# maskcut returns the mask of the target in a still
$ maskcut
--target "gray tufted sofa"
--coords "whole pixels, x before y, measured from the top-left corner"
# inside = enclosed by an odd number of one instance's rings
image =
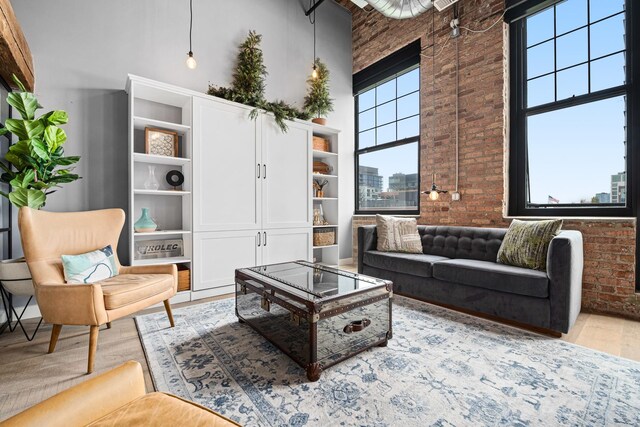
[[[581,233],[576,231],[563,231],[552,240],[548,251],[546,272],[504,265],[496,262],[498,252],[507,229],[464,227],[418,226],[423,248],[423,254],[413,254],[382,252],[376,251],[377,243],[376,226],[366,226],[358,228],[358,273],[394,281],[394,292],[401,295],[478,312],[559,333],[567,333],[580,313],[583,264],[583,245]]]

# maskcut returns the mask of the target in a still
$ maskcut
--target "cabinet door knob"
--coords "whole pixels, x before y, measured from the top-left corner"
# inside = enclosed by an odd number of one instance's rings
[[[261,176],[260,177],[260,173],[261,167],[260,169],[260,165],[258,162],[257,167],[257,176],[258,180]]]
[[[259,231],[257,234],[257,246],[260,247],[261,245],[261,234]]]
[[[267,175],[266,168],[266,164],[264,164],[263,167],[263,178],[266,179]]]
[[[266,230],[263,234],[264,238],[264,246],[268,245],[267,244],[267,235]]]

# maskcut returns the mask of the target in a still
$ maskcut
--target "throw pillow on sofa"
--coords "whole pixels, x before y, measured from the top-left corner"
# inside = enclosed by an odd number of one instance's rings
[[[401,218],[390,216],[380,215],[376,215],[377,233],[377,250],[387,252],[422,253],[422,248],[421,239],[417,227],[417,222],[415,218]]]
[[[506,233],[498,253],[497,260],[498,263],[537,270],[546,271],[546,266],[547,254],[550,242],[558,233],[562,226],[562,220],[526,221],[522,221],[514,219]]]
[[[76,255],[62,255],[62,260],[65,279],[67,283],[76,284],[84,284],[98,282],[116,276],[118,273],[112,248],[109,244],[109,246],[87,253]]]

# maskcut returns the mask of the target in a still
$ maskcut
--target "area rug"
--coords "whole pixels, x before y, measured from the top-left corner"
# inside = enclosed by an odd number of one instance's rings
[[[559,425],[584,426],[640,425],[640,364],[560,341],[401,297],[394,297],[394,335],[387,348],[374,348],[326,370],[317,383],[307,382],[304,370],[248,326],[237,322],[232,299],[201,304],[174,310],[176,328],[169,328],[165,312],[135,317],[156,389],[178,395],[210,408],[248,427],[259,426],[485,426]]]

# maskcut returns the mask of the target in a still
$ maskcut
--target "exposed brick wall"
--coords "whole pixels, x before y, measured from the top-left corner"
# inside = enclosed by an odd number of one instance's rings
[[[455,185],[455,48],[459,50],[459,186],[461,200],[453,203],[447,195],[435,203],[422,197],[420,224],[508,227],[510,220],[505,218],[506,191],[505,178],[508,155],[508,113],[507,56],[508,27],[499,24],[484,34],[473,34],[462,30],[462,38],[450,39],[451,8],[442,13],[428,12],[414,19],[401,21],[388,19],[376,12],[364,12],[347,0],[338,0],[353,13],[353,43],[354,73],[419,38],[424,49],[421,64],[421,190],[429,189],[432,172],[437,173],[437,184],[452,191]],[[563,228],[582,231],[585,242],[585,266],[583,290],[583,310],[611,313],[640,319],[640,301],[635,293],[635,220],[568,219]],[[472,28],[485,28],[499,18],[504,8],[504,0],[466,0],[460,3],[461,25]],[[371,217],[354,217],[354,247],[357,243],[355,229],[360,225],[372,223]],[[432,21],[435,27],[435,63],[433,57]],[[433,79],[435,74],[435,121],[434,116]]]

